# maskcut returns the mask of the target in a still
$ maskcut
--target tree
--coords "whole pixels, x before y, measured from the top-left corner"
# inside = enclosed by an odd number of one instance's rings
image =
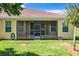
[[[4,11],[6,13],[10,16],[13,15],[17,15],[21,14],[20,11],[21,10],[23,9],[21,7],[22,3],[0,3],[0,12]]]
[[[66,21],[74,26],[74,30],[73,43],[73,48],[75,51],[76,45],[76,40],[75,36],[76,28],[79,22],[79,5],[77,4],[71,4],[66,8],[65,17]]]

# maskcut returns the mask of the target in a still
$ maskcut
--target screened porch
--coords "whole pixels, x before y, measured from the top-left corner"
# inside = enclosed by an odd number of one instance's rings
[[[52,38],[56,39],[57,37],[57,21],[51,21],[53,22],[47,21],[17,21],[17,39],[54,39]]]

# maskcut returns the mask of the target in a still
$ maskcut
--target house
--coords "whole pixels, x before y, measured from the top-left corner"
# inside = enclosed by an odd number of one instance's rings
[[[0,39],[12,39],[10,38],[14,37],[16,39],[30,39],[28,40],[33,39],[56,39],[60,38],[65,39],[73,39],[73,34],[74,30],[72,29],[74,29],[73,25],[69,24],[67,24],[64,20],[64,15],[59,14],[55,13],[52,13],[43,11],[28,9],[23,9],[21,12],[20,16],[9,16],[4,12],[0,13]],[[12,37],[12,33],[13,35]]]

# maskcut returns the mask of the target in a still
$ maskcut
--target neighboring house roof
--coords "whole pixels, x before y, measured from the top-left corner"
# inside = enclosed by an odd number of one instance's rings
[[[0,18],[63,18],[65,16],[60,14],[48,12],[36,10],[28,9],[23,9],[21,12],[20,16],[10,16],[8,15],[4,12],[0,13]]]

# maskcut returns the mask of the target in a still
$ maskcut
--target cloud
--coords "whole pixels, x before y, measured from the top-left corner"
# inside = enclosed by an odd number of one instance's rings
[[[26,7],[24,4],[20,6],[23,8],[27,8]]]
[[[64,14],[65,10],[45,10],[46,12],[57,13]]]

